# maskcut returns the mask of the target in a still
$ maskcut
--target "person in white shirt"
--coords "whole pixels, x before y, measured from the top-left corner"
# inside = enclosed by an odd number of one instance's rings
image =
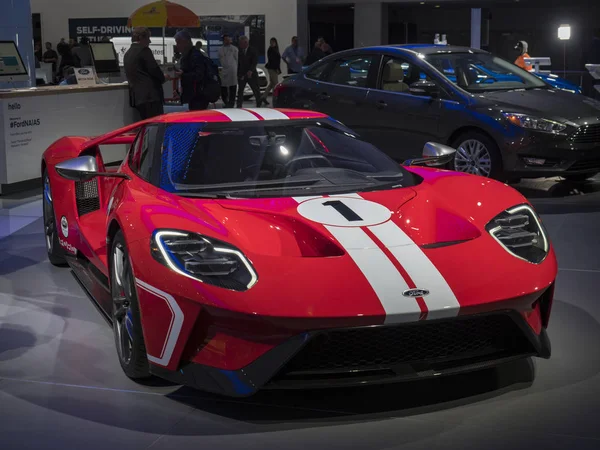
[[[235,104],[238,79],[238,48],[232,45],[232,38],[228,35],[223,35],[223,45],[219,50],[219,58],[222,69],[220,76],[221,76],[221,95],[225,108],[233,108]]]

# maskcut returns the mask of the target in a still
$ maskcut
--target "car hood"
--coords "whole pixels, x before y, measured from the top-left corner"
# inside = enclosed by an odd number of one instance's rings
[[[503,112],[522,113],[555,120],[566,123],[581,125],[585,123],[600,123],[600,102],[582,95],[577,95],[555,89],[536,89],[534,90],[524,90],[502,91],[486,93],[480,96],[476,96],[477,100],[482,100],[482,107],[492,107]]]
[[[203,200],[164,195],[165,205],[152,207],[141,219],[151,228],[173,228],[173,224],[234,245],[244,253],[256,271],[258,283],[242,295],[177,276],[175,285],[182,295],[198,294],[214,306],[248,314],[293,318],[371,317],[370,323],[377,320],[416,320],[412,314],[400,311],[408,304],[403,289],[423,289],[431,292],[427,297],[429,318],[455,314],[458,307],[470,307],[518,297],[548,286],[553,278],[554,259],[539,267],[512,256],[485,231],[486,225],[500,212],[527,201],[519,193],[503,184],[480,177],[450,172],[410,168],[424,179],[418,186],[375,192],[349,193],[343,195],[287,198]],[[149,266],[137,270],[156,270]]]
[[[211,200],[176,197],[170,197],[170,208],[161,215],[153,214],[150,219],[153,228],[168,228],[176,216],[179,223],[184,218],[188,228],[228,242],[251,254],[266,256],[332,256],[346,250],[331,230],[338,227],[366,229],[387,223],[392,224],[411,242],[419,246],[472,240],[480,236],[488,222],[503,210],[526,201],[517,191],[493,180],[445,171],[424,172],[426,179],[417,186],[387,190],[326,196],[300,196],[292,198],[260,198]]]

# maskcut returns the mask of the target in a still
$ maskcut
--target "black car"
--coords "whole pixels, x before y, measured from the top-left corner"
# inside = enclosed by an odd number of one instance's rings
[[[457,149],[453,169],[495,178],[514,179],[525,177],[563,176],[568,179],[583,180],[600,172],[600,102],[582,95],[555,89],[537,77],[504,60],[484,51],[464,47],[429,45],[371,47],[340,52],[323,59],[298,74],[287,79],[276,88],[274,103],[276,107],[305,108],[324,112],[339,120],[399,161],[418,156],[427,141],[445,143]]]

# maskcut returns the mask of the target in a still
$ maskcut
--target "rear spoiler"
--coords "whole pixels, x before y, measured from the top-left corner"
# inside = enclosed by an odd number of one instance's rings
[[[91,138],[83,142],[81,145],[80,151],[84,151],[91,148],[101,145],[118,145],[120,144],[131,145],[134,141],[137,135],[138,130],[147,123],[152,122],[148,120],[148,121],[137,122],[109,133],[97,137]]]

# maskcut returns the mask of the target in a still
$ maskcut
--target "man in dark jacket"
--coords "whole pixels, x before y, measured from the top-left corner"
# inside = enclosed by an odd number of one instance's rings
[[[247,36],[241,36],[239,39],[238,68],[238,84],[237,107],[241,108],[243,105],[245,86],[248,84],[251,88],[258,107],[262,106],[262,99],[259,86],[257,68],[258,58],[258,54],[256,50],[249,46],[249,41]]]
[[[132,35],[132,44],[130,48],[124,56],[124,69],[129,85],[131,106],[138,110],[143,120],[164,114],[164,98],[163,85],[165,81],[165,77],[163,73],[155,59],[152,51],[149,47],[150,43],[150,31],[146,28],[135,28]]]
[[[206,77],[206,71],[205,56],[194,45],[190,34],[186,31],[179,31],[175,36],[177,51],[182,55],[180,61],[180,70],[175,72],[181,78],[181,100],[182,104],[189,104],[189,111],[198,110],[204,110],[208,108],[209,102],[203,95],[203,90]]]
[[[305,62],[305,66],[309,66],[318,61],[326,56],[325,52],[322,49],[322,45],[320,41],[317,41],[314,46],[313,49],[307,58]]]

